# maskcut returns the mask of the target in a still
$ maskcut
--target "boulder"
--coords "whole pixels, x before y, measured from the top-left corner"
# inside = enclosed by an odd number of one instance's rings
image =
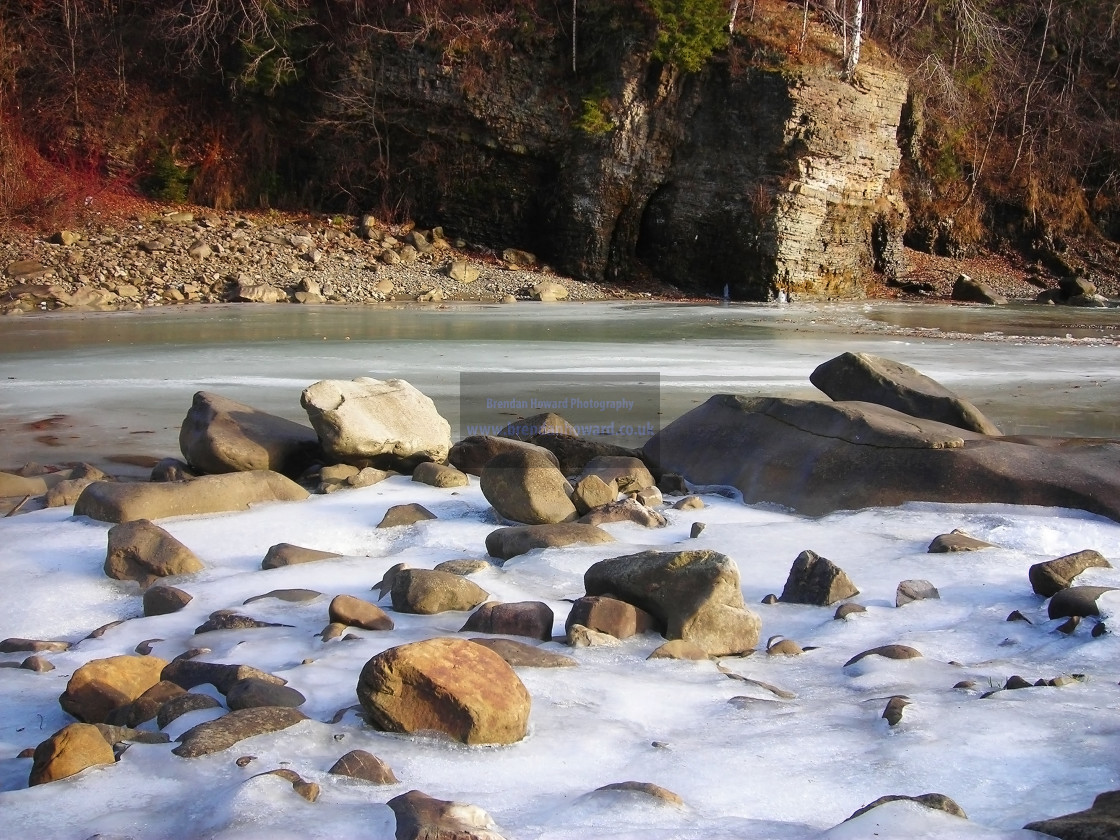
[[[397,571],[393,577],[390,591],[393,607],[397,612],[428,615],[449,611],[463,611],[472,609],[486,600],[488,593],[472,581],[455,574],[424,569],[403,568]]]
[[[939,535],[932,540],[927,549],[927,553],[950,553],[981,550],[987,548],[993,548],[998,546],[973,537],[959,529],[955,529],[949,533]]]
[[[951,294],[951,299],[956,301],[995,305],[1002,305],[1008,303],[1008,299],[993,289],[990,285],[983,281],[977,280],[965,274],[960,274],[954,283]]]
[[[922,654],[916,648],[900,644],[889,644],[864,651],[852,657],[844,663],[844,668],[852,665],[869,656],[878,656],[889,659],[900,660],[921,658]]]
[[[465,473],[454,467],[444,464],[438,464],[434,462],[425,462],[416,466],[412,474],[412,480],[439,488],[448,488],[468,486],[469,481]]]
[[[656,482],[643,460],[637,457],[614,455],[599,455],[588,461],[584,466],[583,471],[585,476],[595,475],[607,483],[613,482],[620,492],[627,493],[655,487]]]
[[[1097,605],[1097,599],[1104,593],[1117,590],[1111,587],[1095,586],[1072,586],[1059,591],[1052,597],[1048,606],[1048,615],[1050,619],[1074,617],[1099,616],[1099,609]]]
[[[204,473],[225,473],[238,471],[271,470],[295,479],[322,456],[317,434],[314,429],[213,393],[199,391],[194,396],[192,405],[182,424],[179,436],[180,449],[185,459],[194,470]]]
[[[209,695],[205,694],[187,692],[164,702],[160,707],[156,717],[157,725],[160,729],[164,729],[176,719],[187,713],[203,709],[220,708],[219,702]]]
[[[254,677],[247,677],[233,683],[226,693],[227,705],[231,711],[263,707],[280,707],[297,708],[307,701],[303,694],[287,685],[278,685],[270,681]]]
[[[603,442],[590,440],[575,436],[559,434],[541,434],[533,437],[530,442],[552,452],[559,462],[561,472],[566,476],[575,476],[581,473],[588,462],[599,456],[642,457],[641,451]],[[651,463],[657,463],[655,458]]]
[[[498,654],[509,664],[514,667],[574,667],[578,665],[577,661],[567,656],[549,651],[533,645],[507,639],[478,637],[469,640],[488,648]]]
[[[568,298],[568,291],[566,287],[558,283],[545,281],[532,286],[530,291],[532,299],[544,302],[554,302]]]
[[[106,724],[122,727],[136,727],[147,721],[155,719],[163,705],[167,702],[186,693],[184,689],[172,682],[162,680],[145,691],[137,698],[129,704],[116,708],[107,716]]]
[[[592,509],[577,521],[597,526],[617,522],[630,522],[648,528],[658,528],[667,526],[667,521],[661,513],[651,509],[634,498],[625,498]]]
[[[860,593],[844,571],[827,559],[821,557],[808,549],[799,554],[792,565],[779,600],[786,603],[794,603],[827,606]]]
[[[683,474],[691,483],[732,485],[742,492],[745,503],[774,502],[814,516],[838,510],[897,505],[911,501],[962,503],[991,502],[1079,508],[1120,521],[1120,442],[1088,439],[992,437],[899,413],[889,408],[861,402],[817,402],[789,399],[716,395],[666,427],[646,444],[646,452],[659,458],[661,469]]]
[[[329,620],[350,626],[370,630],[382,631],[394,629],[394,622],[381,608],[372,603],[353,596],[343,594],[335,597],[331,602],[328,609]]]
[[[971,403],[909,366],[873,354],[848,352],[818,366],[810,376],[811,383],[835,401],[860,401],[879,404],[911,416],[933,420],[987,435],[1001,435],[1000,430]]]
[[[66,726],[35,747],[32,768],[29,775],[28,786],[34,786],[54,781],[74,775],[91,766],[112,764],[116,761],[113,749],[95,725],[76,723]]]
[[[612,558],[595,563],[584,574],[586,595],[612,595],[640,607],[657,619],[666,638],[690,640],[711,655],[742,654],[757,645],[761,623],[757,615],[746,609],[742,596],[738,567],[728,556],[709,550],[673,552],[649,551]]]
[[[328,773],[358,779],[379,785],[388,785],[397,784],[398,780],[389,765],[376,756],[364,750],[355,749],[340,757],[328,771]]]
[[[1112,568],[1106,558],[1095,550],[1087,549],[1048,561],[1032,565],[1028,573],[1033,590],[1042,597],[1050,597],[1069,587],[1075,577],[1088,568]]]
[[[896,608],[912,602],[922,600],[936,600],[941,598],[939,592],[930,581],[922,579],[909,579],[900,582],[896,589]]]
[[[704,649],[693,643],[682,639],[677,639],[666,642],[651,652],[647,659],[666,659],[704,661],[709,659],[709,655]]]
[[[966,813],[956,802],[946,795],[938,793],[928,793],[916,796],[904,795],[885,795],[856,810],[847,820],[852,820],[888,802],[901,801],[911,801],[930,809],[938,810],[962,819],[967,819]]]
[[[506,438],[529,443],[536,435],[559,435],[575,437],[580,437],[577,429],[561,416],[552,412],[546,412],[537,414],[527,418],[520,418],[506,425],[502,430],[497,433],[498,438]]]
[[[512,451],[527,451],[534,452],[550,461],[554,467],[559,468],[559,461],[550,451],[536,445],[518,440],[492,435],[474,435],[463,439],[451,448],[448,458],[449,462],[460,470],[471,475],[480,476],[483,468],[491,459],[500,454]]]
[[[409,472],[422,461],[445,462],[451,445],[450,425],[438,412],[432,400],[404,380],[394,379],[384,381],[361,376],[353,381],[327,380],[317,382],[303,391],[301,401],[328,457],[339,462]]]
[[[495,822],[483,809],[470,804],[436,799],[418,790],[413,790],[389,800],[387,804],[396,817],[395,840],[505,840],[495,829]]]
[[[376,528],[387,528],[411,525],[421,521],[433,520],[438,517],[422,505],[415,503],[394,505],[388,509]]]
[[[174,613],[186,606],[194,598],[190,594],[173,586],[161,585],[149,587],[143,596],[143,607],[145,616],[153,616]]]
[[[618,495],[618,486],[612,480],[609,484],[597,475],[592,474],[584,477],[575,484],[572,500],[581,515],[586,515],[589,511],[614,502]]]
[[[615,538],[598,526],[582,523],[560,523],[558,524],[516,526],[500,528],[487,534],[485,543],[488,554],[504,561],[536,549],[558,547],[576,544],[600,544],[614,542]]]
[[[205,568],[198,557],[169,533],[146,519],[138,519],[118,524],[109,529],[107,555],[103,566],[105,575],[118,580],[133,580],[138,582],[142,588],[146,588],[162,577],[197,573]]]
[[[97,479],[89,478],[74,478],[60,481],[48,489],[43,499],[47,508],[71,506],[76,503],[82,492]]]
[[[280,543],[272,546],[268,549],[261,565],[262,570],[266,570],[336,558],[342,556],[337,553],[308,548],[286,543]]]
[[[486,602],[479,607],[467,620],[459,632],[474,632],[521,636],[547,641],[551,640],[554,621],[553,610],[544,602],[520,602],[510,603]]]
[[[620,599],[601,595],[580,597],[574,601],[565,622],[565,630],[576,624],[622,639],[658,629],[657,621],[648,612]]]
[[[256,283],[243,281],[238,283],[234,296],[235,300],[246,302],[269,303],[283,302],[288,300],[288,295],[284,290],[267,283]]]
[[[309,496],[308,492],[290,479],[271,471],[251,471],[201,477],[187,481],[152,483],[95,482],[84,490],[75,505],[74,515],[84,515],[96,520],[120,523],[140,519],[156,519],[173,516],[205,514],[245,510],[255,503],[304,500]]]
[[[1025,830],[1034,831],[1063,840],[1113,840],[1120,835],[1120,790],[1098,794],[1090,808],[1049,819],[1032,822],[1024,826]]]
[[[308,718],[295,708],[266,706],[233,711],[215,720],[202,723],[186,731],[178,739],[179,745],[171,751],[180,757],[195,758],[221,751],[249,737],[284,730]]]
[[[484,496],[499,514],[508,520],[532,525],[571,522],[577,518],[577,510],[570,498],[571,488],[561,471],[547,458],[534,452],[517,450],[497,455],[486,464],[481,473],[480,484]]]
[[[358,698],[371,724],[381,730],[400,733],[439,732],[465,744],[507,744],[519,741],[526,736],[531,701],[527,690],[509,664],[497,654],[485,647],[463,639],[434,638],[388,649],[369,660],[363,668],[357,686]]]
[[[120,655],[102,659],[91,660],[74,671],[58,701],[64,711],[80,721],[87,723],[104,723],[113,710],[131,703],[152,687],[161,681],[161,673],[168,663],[161,659],[151,656]]]
[[[213,663],[191,659],[176,659],[165,667],[161,674],[161,679],[173,682],[187,690],[206,684],[214,685],[220,693],[225,694],[235,682],[248,678],[258,678],[281,686],[287,681],[248,665]]]

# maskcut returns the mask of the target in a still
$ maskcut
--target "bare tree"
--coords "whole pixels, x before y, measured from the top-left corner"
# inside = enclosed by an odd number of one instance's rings
[[[852,80],[858,66],[862,42],[863,26],[863,0],[855,0],[855,4],[851,19],[851,38],[846,47],[845,64],[840,78],[848,81]]]

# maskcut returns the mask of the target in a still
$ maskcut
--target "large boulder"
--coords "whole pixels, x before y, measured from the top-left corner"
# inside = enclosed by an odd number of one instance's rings
[[[1106,558],[1095,550],[1087,549],[1048,561],[1032,565],[1028,571],[1029,579],[1035,592],[1043,597],[1050,597],[1071,586],[1073,579],[1088,568],[1112,568]]]
[[[915,500],[957,503],[993,502],[1079,508],[1120,521],[1120,442],[1108,440],[993,437],[910,416],[882,406],[861,402],[820,402],[777,398],[716,395],[669,425],[646,444],[647,454],[658,456],[662,470],[679,473],[692,483],[732,485],[742,492],[745,503],[774,502],[813,516],[838,510],[897,505]]]
[[[539,548],[559,547],[576,544],[601,544],[615,541],[614,537],[604,530],[594,525],[583,523],[559,523],[557,524],[517,526],[500,528],[488,534],[485,541],[487,551],[490,556],[506,560]]]
[[[152,483],[96,482],[85,489],[75,504],[74,514],[88,516],[93,519],[117,523],[141,519],[157,519],[172,516],[205,514],[244,510],[257,503],[280,501],[296,501],[306,499],[310,494],[293,481],[276,472],[262,470],[201,477],[187,481]]]
[[[640,607],[658,620],[667,639],[683,639],[694,643],[713,656],[739,654],[754,648],[758,641],[761,623],[757,615],[746,609],[741,592],[738,568],[728,556],[709,550],[689,551],[649,551],[607,559],[593,564],[584,574],[586,595],[611,595]]]
[[[28,781],[29,786],[39,785],[74,775],[91,766],[113,764],[116,759],[112,748],[95,725],[79,723],[68,725],[39,744],[34,751],[33,762]]]
[[[384,381],[361,376],[351,381],[327,380],[317,382],[303,391],[301,401],[329,459],[344,463],[410,472],[419,463],[425,461],[446,462],[451,443],[450,425],[438,412],[432,400],[404,380],[394,379]]]
[[[434,638],[388,649],[369,660],[363,668],[357,686],[358,698],[371,724],[381,730],[400,733],[441,732],[465,744],[507,744],[519,741],[526,736],[531,700],[527,690],[511,667],[501,656],[485,647],[463,639]]]
[[[472,581],[452,573],[423,569],[403,568],[396,571],[392,579],[390,592],[394,611],[404,613],[430,615],[448,611],[464,611],[476,607],[487,599],[488,593]]]
[[[1029,823],[1023,828],[1064,840],[1112,840],[1120,835],[1120,790],[1101,793],[1096,796],[1091,808],[1061,816]]]
[[[591,440],[571,435],[543,433],[533,437],[530,442],[551,452],[558,460],[561,471],[566,476],[575,476],[583,471],[588,462],[597,457],[602,456],[643,457],[642,451],[604,442]]]
[[[951,294],[951,299],[956,301],[994,305],[1002,305],[1008,303],[1008,299],[984,281],[975,279],[965,274],[960,274],[954,283]]]
[[[322,456],[319,441],[314,429],[213,393],[199,391],[194,396],[192,405],[183,422],[179,436],[180,451],[192,468],[203,473],[222,473],[257,470],[271,470],[296,478]]]
[[[1001,435],[1000,430],[971,403],[909,366],[872,354],[848,352],[818,366],[810,376],[810,382],[834,400],[841,401],[855,400],[879,404],[912,416],[937,421],[987,435]]]
[[[493,458],[500,454],[512,451],[525,451],[534,452],[550,461],[553,465],[559,468],[559,460],[548,450],[533,444],[514,439],[492,435],[472,435],[461,440],[451,448],[448,458],[450,463],[467,474],[480,476],[483,468]]]
[[[513,450],[493,457],[481,471],[480,486],[486,499],[502,517],[512,521],[532,525],[575,521],[578,515],[575,505],[570,498],[572,490],[563,474],[550,459],[538,453],[526,450]]]
[[[107,556],[103,567],[106,575],[117,580],[136,580],[142,588],[146,588],[162,577],[196,573],[204,569],[203,563],[192,551],[165,530],[145,519],[115,524],[108,532]]]
[[[554,621],[554,613],[548,605],[541,601],[507,603],[493,602],[484,602],[468,619],[460,631],[523,636],[546,641],[551,640]]]
[[[860,593],[844,571],[830,561],[809,550],[805,550],[799,553],[792,565],[779,600],[783,602],[827,606]]]
[[[495,822],[483,809],[471,804],[436,799],[418,790],[412,790],[389,800],[387,804],[393,812],[396,820],[394,835],[396,840],[505,840],[496,830]]]
[[[168,663],[154,656],[121,655],[91,661],[79,667],[70,677],[65,692],[58,698],[63,711],[84,723],[105,723],[112,712],[131,703],[161,681],[161,673]]]

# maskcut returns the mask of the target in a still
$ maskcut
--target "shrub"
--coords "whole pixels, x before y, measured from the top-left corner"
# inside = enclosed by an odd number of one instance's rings
[[[651,0],[650,4],[658,23],[657,41],[654,53],[655,57],[689,72],[697,72],[703,67],[715,51],[727,46],[729,35],[727,29],[729,19],[722,0]]]

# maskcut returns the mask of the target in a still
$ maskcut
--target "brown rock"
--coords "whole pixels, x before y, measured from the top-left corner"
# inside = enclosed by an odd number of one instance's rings
[[[846,661],[843,667],[851,665],[866,657],[874,655],[881,656],[885,658],[898,660],[919,658],[923,655],[914,648],[899,644],[889,644],[864,651]]]
[[[194,598],[188,593],[175,587],[164,585],[157,585],[149,588],[143,595],[143,607],[145,616],[154,616],[174,613],[186,606]]]
[[[1064,840],[1114,840],[1120,836],[1120,791],[1108,791],[1096,796],[1091,808],[1050,819],[1032,822],[1023,827],[1027,830],[1035,831]]]
[[[684,800],[677,794],[665,788],[649,782],[627,781],[605,785],[596,789],[594,793],[620,793],[630,795],[636,795],[644,799],[651,800],[657,804],[668,805],[679,808],[684,808]]]
[[[268,681],[278,685],[284,685],[286,680],[248,665],[213,663],[191,659],[176,659],[164,668],[160,678],[173,682],[187,690],[203,684],[212,684],[224,695],[233,684],[242,679],[254,677]]]
[[[29,787],[54,781],[74,775],[91,766],[114,764],[116,759],[112,748],[95,726],[76,722],[65,727],[37,746],[34,752],[33,764],[28,781]]]
[[[576,623],[600,632],[607,633],[619,639],[624,639],[642,633],[659,630],[656,619],[643,609],[619,599],[606,596],[584,596],[574,601],[565,622],[566,630]]]
[[[635,498],[625,498],[594,508],[580,518],[579,522],[598,526],[615,522],[630,522],[649,528],[664,527],[667,523],[665,517],[658,512],[651,509]]]
[[[567,656],[542,649],[536,646],[503,638],[486,638],[478,637],[469,640],[488,648],[500,656],[509,664],[514,667],[574,667],[578,665],[577,661]]]
[[[161,705],[156,717],[157,725],[162,730],[179,717],[193,711],[212,708],[220,708],[219,702],[209,695],[188,692],[168,700]]]
[[[535,549],[557,547],[578,544],[600,544],[614,542],[614,537],[599,527],[583,523],[560,523],[556,524],[517,526],[501,528],[491,532],[486,537],[487,553],[502,560],[507,560]]]
[[[0,641],[0,653],[29,652],[62,652],[70,649],[71,643],[64,641],[36,640],[11,637]]]
[[[262,561],[261,568],[265,570],[341,557],[337,553],[318,550],[294,545],[287,543],[279,543],[270,547]]]
[[[162,577],[190,574],[203,570],[204,566],[201,561],[194,553],[165,530],[144,518],[115,525],[108,531],[108,546],[104,569],[106,575],[117,580],[136,580],[142,588],[146,588]]]
[[[398,780],[389,765],[376,756],[364,750],[357,749],[349,752],[338,759],[328,772],[334,774],[362,780],[379,785],[386,785],[397,784]]]
[[[827,606],[860,593],[854,585],[843,570],[825,558],[821,557],[806,549],[799,554],[791,568],[780,599],[783,602]]]
[[[122,655],[90,661],[76,670],[68,681],[66,691],[58,698],[63,710],[79,720],[88,723],[104,723],[114,709],[127,705],[138,698],[146,691],[160,682],[160,673],[169,664],[158,657]]]
[[[931,809],[938,810],[963,819],[967,819],[965,812],[949,797],[943,794],[935,793],[929,793],[916,796],[896,795],[887,795],[877,799],[854,812],[847,820],[853,819],[881,805],[894,801],[912,801]]]
[[[572,500],[576,506],[578,512],[583,515],[594,509],[615,501],[618,495],[618,486],[613,480],[609,483],[603,480],[600,476],[592,474],[581,479],[575,484]]]
[[[505,840],[494,829],[495,825],[491,817],[479,807],[468,804],[435,799],[417,790],[413,790],[389,800],[387,804],[392,810],[396,818],[395,840]]]
[[[474,435],[463,439],[452,447],[448,456],[450,463],[467,474],[480,476],[483,468],[491,459],[500,454],[512,451],[525,451],[534,453],[544,458],[559,469],[559,462],[555,455],[548,450],[530,443],[518,440],[490,435]]]
[[[547,641],[551,640],[554,621],[553,610],[544,602],[522,602],[510,603],[488,602],[481,605],[467,620],[459,632],[475,632],[522,636]]]
[[[1075,577],[1088,568],[1112,568],[1106,558],[1095,550],[1087,549],[1052,560],[1032,565],[1029,570],[1029,578],[1035,593],[1043,597],[1052,597],[1060,591],[1069,587]]]
[[[526,442],[539,435],[561,435],[579,438],[579,431],[561,416],[551,412],[535,414],[528,418],[521,418],[512,422],[498,432],[498,437]]]
[[[197,725],[181,735],[179,739],[180,745],[172,750],[174,754],[186,758],[199,757],[226,749],[242,740],[256,735],[280,731],[307,719],[306,715],[294,708],[278,707],[259,707],[233,711],[215,720]]]
[[[425,462],[418,465],[413,471],[411,480],[439,488],[448,488],[468,486],[469,482],[466,474],[452,466],[430,462]]]
[[[415,503],[394,505],[388,509],[376,528],[386,528],[411,525],[421,521],[433,520],[438,518],[422,505]]]
[[[381,608],[367,601],[348,595],[343,594],[335,597],[330,604],[328,611],[330,621],[369,630],[394,630],[394,622]]]
[[[397,571],[393,578],[391,589],[392,607],[396,612],[429,615],[447,611],[461,611],[471,609],[485,601],[489,594],[475,583],[461,576],[449,573],[423,569],[404,568]]]
[[[936,536],[927,549],[927,553],[948,553],[979,550],[997,546],[979,539],[972,537],[959,529],[954,529],[951,533]]]
[[[561,471],[547,458],[535,452],[515,450],[497,455],[488,462],[481,472],[480,486],[486,499],[502,517],[512,521],[531,525],[570,522],[577,518],[577,510],[569,497],[571,488]]]
[[[702,661],[710,659],[709,655],[704,649],[693,643],[682,639],[668,641],[657,648],[649,655],[648,659],[668,659]]]
[[[530,707],[529,693],[507,662],[488,648],[462,639],[434,638],[388,649],[369,660],[361,672],[357,687],[358,697],[371,723],[381,730],[406,733],[438,731],[466,744],[510,744],[525,738]]]

